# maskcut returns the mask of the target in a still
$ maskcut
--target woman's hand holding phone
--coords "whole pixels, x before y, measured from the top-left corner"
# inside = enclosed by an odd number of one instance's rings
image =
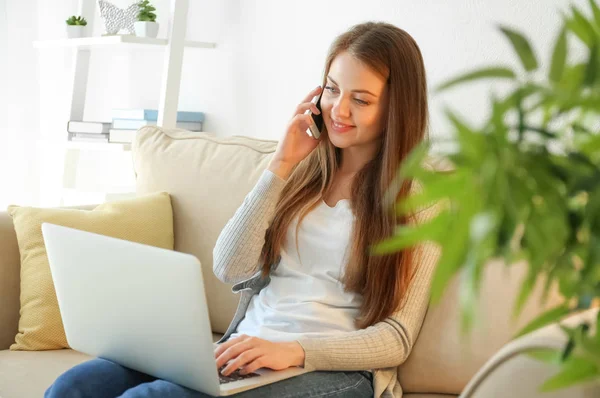
[[[268,169],[284,180],[288,178],[292,170],[297,164],[308,156],[319,144],[319,140],[312,137],[305,132],[313,122],[311,114],[305,112],[309,109],[312,113],[321,114],[315,103],[311,102],[314,97],[321,94],[322,90],[320,86],[311,91],[297,107],[293,116],[289,122],[285,133],[279,142],[275,153],[269,165]]]

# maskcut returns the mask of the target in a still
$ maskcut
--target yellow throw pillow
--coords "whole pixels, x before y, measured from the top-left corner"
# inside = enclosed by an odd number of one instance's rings
[[[63,208],[41,208],[9,206],[8,213],[12,216],[20,251],[21,267],[20,319],[16,343],[10,346],[10,350],[49,350],[69,348],[66,338],[53,283],[41,230],[41,223],[46,222],[141,243],[172,250],[174,246],[173,217],[170,196],[165,192],[160,192],[129,199],[101,204],[92,210],[67,209]]]

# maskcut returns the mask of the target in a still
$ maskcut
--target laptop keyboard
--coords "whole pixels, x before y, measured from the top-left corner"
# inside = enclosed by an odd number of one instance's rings
[[[221,374],[221,371],[226,367],[224,366],[220,368],[218,373],[219,377],[220,384],[224,384],[232,382],[251,378],[260,376],[260,374],[256,373],[251,373],[244,375],[239,374],[239,370],[232,372],[229,376],[225,376]]]

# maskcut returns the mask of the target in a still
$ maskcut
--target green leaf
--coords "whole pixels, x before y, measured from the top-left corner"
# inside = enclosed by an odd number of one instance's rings
[[[419,174],[423,166],[423,163],[428,154],[430,149],[429,145],[425,141],[415,147],[403,161],[399,170],[398,175],[402,178],[410,177],[414,177]]]
[[[531,71],[537,69],[538,63],[535,55],[531,46],[526,38],[521,34],[511,29],[506,27],[500,26],[500,30],[505,34],[510,41],[513,47],[520,59],[522,64],[526,71]]]
[[[520,101],[524,101],[530,97],[536,95],[543,98],[550,89],[538,84],[529,82],[519,86],[505,98],[498,102],[498,111],[502,114],[515,107]],[[528,108],[528,112],[529,112],[544,104],[543,101],[538,100],[538,103]]]
[[[392,253],[411,247],[421,242],[429,240],[436,240],[438,236],[446,231],[449,223],[449,216],[447,212],[442,211],[428,222],[416,225],[404,225],[397,228],[394,236],[372,246],[371,250],[371,254],[378,255]]]
[[[587,330],[581,332],[580,339],[578,342],[585,351],[590,354],[596,358],[600,359],[600,344],[595,338],[588,335]]]
[[[432,282],[431,293],[431,302],[434,304],[438,303],[448,283],[455,274],[461,267],[467,252],[466,245],[461,246],[445,246],[439,261],[438,267],[436,268]],[[466,241],[466,239],[462,239],[465,234],[461,234],[455,238],[455,240]]]
[[[600,375],[600,371],[595,363],[587,359],[579,357],[571,356],[565,363],[562,368],[558,373],[543,384],[540,389],[543,392],[549,392],[568,387],[586,381],[594,379]]]
[[[597,343],[600,343],[600,311],[597,312],[596,322],[596,326],[595,330],[596,330],[595,338]]]
[[[516,334],[515,338],[519,337],[538,329],[542,327],[560,320],[564,316],[571,312],[569,308],[566,304],[562,304],[558,306],[544,312],[537,317],[531,321]]]
[[[563,28],[560,33],[555,45],[551,61],[551,68],[549,73],[549,77],[551,81],[555,82],[559,82],[562,76],[567,56],[567,49],[566,30]]]
[[[457,142],[459,142],[462,158],[471,164],[469,165],[475,164],[479,166],[484,159],[483,156],[486,151],[485,146],[485,136],[477,132],[472,128],[455,113],[449,109],[445,109],[446,115],[456,130],[457,136]]]
[[[516,76],[514,72],[509,68],[505,67],[487,67],[464,74],[450,80],[442,84],[435,89],[438,92],[449,88],[458,84],[470,81],[487,78],[505,78],[514,79]]]
[[[546,363],[559,365],[562,361],[561,359],[562,357],[562,350],[558,349],[548,348],[536,348],[525,351],[525,355],[526,355],[532,358]]]
[[[526,278],[522,283],[517,299],[514,306],[513,313],[513,319],[516,319],[520,314],[525,303],[531,294],[537,278],[537,274],[530,268],[529,272]]]
[[[576,330],[574,329],[570,329],[562,325],[559,325],[561,329],[565,332],[569,338],[565,347],[562,353],[561,360],[563,362],[570,358],[573,351],[575,347],[575,336]]]
[[[449,223],[440,238],[443,247],[441,256],[434,274],[431,287],[431,300],[433,304],[437,303],[441,298],[445,288],[450,280],[459,269],[465,265],[469,251],[475,249],[471,247],[469,240],[470,236],[470,228],[474,215],[480,211],[481,205],[481,193],[476,190],[472,182],[468,181],[465,184],[462,196],[456,200],[457,207],[452,214],[449,214]]]
[[[464,333],[471,329],[475,318],[476,300],[476,295],[478,286],[477,267],[476,257],[474,248],[468,252],[460,275],[461,281],[459,293],[459,297],[461,312],[461,331]]]
[[[589,0],[590,6],[591,6],[596,25],[599,31],[600,29],[600,9],[596,3],[596,1],[594,0]]]
[[[566,66],[561,79],[559,86],[564,89],[570,91],[574,91],[579,90],[584,78],[585,71],[587,67],[587,63],[582,63]]]
[[[565,21],[565,26],[578,38],[588,47],[592,45],[593,35],[593,31],[590,30],[589,22],[587,21],[575,7],[571,7],[574,13],[573,17],[568,17],[563,14],[563,17]]]
[[[584,14],[574,5],[571,5],[571,9],[573,13],[574,22],[579,25],[586,33],[586,35],[590,43],[593,41],[596,34],[594,27]]]
[[[465,178],[465,173],[457,171],[453,173],[445,175],[441,175],[438,179],[425,185],[422,192],[408,197],[396,205],[396,215],[402,215],[407,214],[417,210],[422,207],[426,206],[445,198],[452,198],[462,192]]]
[[[593,46],[590,51],[589,60],[585,72],[583,84],[586,86],[593,86],[596,80],[599,66],[598,61],[598,43],[599,42],[595,41]]]

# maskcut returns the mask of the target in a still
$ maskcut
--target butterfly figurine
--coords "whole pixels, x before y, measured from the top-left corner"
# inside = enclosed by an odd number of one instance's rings
[[[107,1],[103,0],[98,0],[101,16],[104,22],[106,33],[110,35],[117,34],[122,29],[126,29],[130,34],[134,34],[134,23],[137,19],[140,8],[138,2],[133,3],[124,9],[119,8]]]

